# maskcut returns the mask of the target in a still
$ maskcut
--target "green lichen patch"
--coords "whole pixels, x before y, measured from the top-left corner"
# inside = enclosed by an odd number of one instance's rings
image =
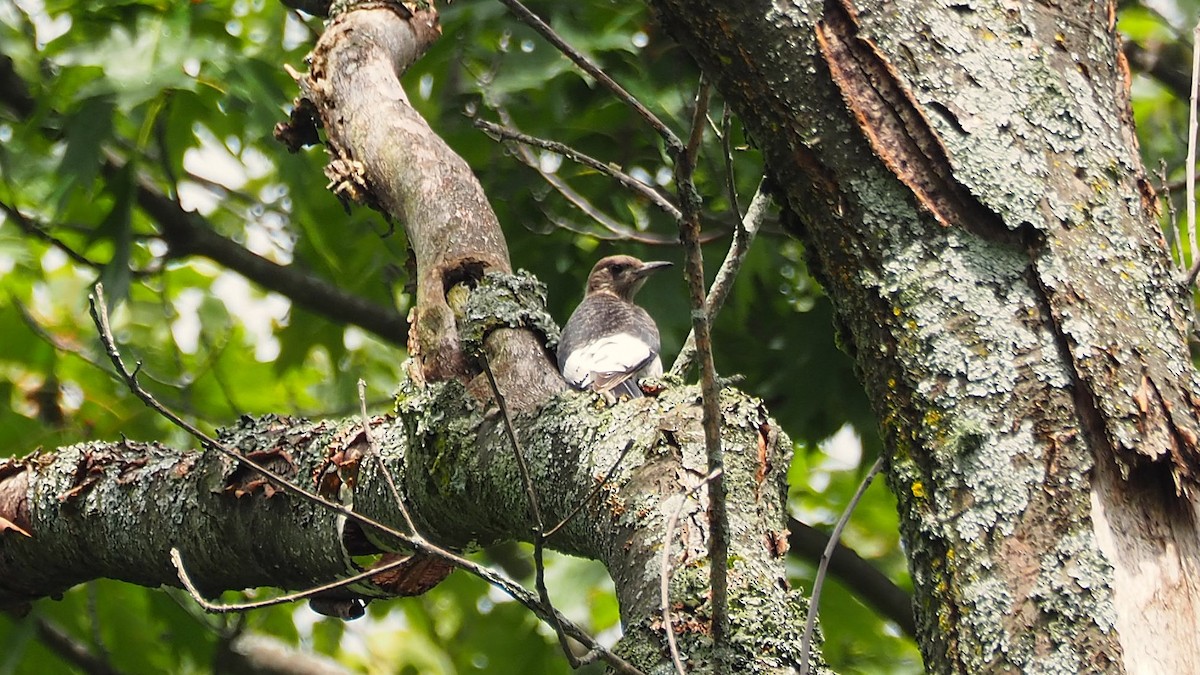
[[[545,308],[547,294],[545,286],[529,272],[521,270],[514,274],[488,272],[456,310],[463,350],[468,354],[482,354],[484,340],[493,331],[500,328],[523,328],[532,330],[541,335],[543,343],[552,348],[557,344],[560,329]]]

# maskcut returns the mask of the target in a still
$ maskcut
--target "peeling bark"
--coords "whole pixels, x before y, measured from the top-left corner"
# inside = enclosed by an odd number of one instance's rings
[[[417,299],[408,351],[419,365],[409,372],[418,382],[457,379],[467,383],[481,371],[461,348],[455,314],[446,297],[456,285],[474,286],[487,272],[511,272],[505,240],[495,215],[470,167],[435,133],[409,103],[398,77],[441,35],[435,11],[422,11],[407,16],[397,8],[351,10],[333,20],[311,55],[311,71],[298,80],[303,94],[326,130],[331,161],[327,170],[333,190],[345,199],[364,202],[387,213],[403,224],[417,265]],[[493,370],[513,410],[531,409],[566,387],[539,343],[524,331],[497,330],[486,344]],[[491,396],[482,382],[472,389],[483,399]]]
[[[156,445],[127,442],[91,443],[4,462],[0,487],[0,517],[23,512],[29,536],[0,535],[0,605],[8,606],[58,594],[83,581],[104,576],[149,586],[178,585],[168,552],[178,546],[198,587],[208,592],[268,585],[297,589],[330,580],[354,566],[340,542],[336,513],[268,491],[238,466],[214,453],[183,453]],[[321,457],[320,446],[310,447],[332,427],[298,425],[293,420],[268,418],[261,423],[259,433],[274,433],[273,443],[258,450],[261,456],[270,455],[275,469],[293,468],[284,475],[307,476]]]

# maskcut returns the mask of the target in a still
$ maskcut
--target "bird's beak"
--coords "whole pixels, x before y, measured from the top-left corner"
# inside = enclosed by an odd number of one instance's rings
[[[666,261],[651,261],[649,262],[644,262],[635,272],[636,278],[645,278],[657,270],[673,266],[673,263]]]

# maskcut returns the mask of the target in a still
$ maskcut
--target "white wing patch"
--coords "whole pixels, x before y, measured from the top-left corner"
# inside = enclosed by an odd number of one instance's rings
[[[602,338],[582,346],[571,353],[562,368],[563,377],[577,388],[605,391],[624,381],[653,360],[657,362],[657,355],[644,341],[626,332]]]

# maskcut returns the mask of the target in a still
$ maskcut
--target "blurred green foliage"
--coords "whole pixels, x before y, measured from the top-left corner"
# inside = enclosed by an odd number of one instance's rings
[[[86,313],[89,286],[102,278],[115,306],[114,328],[130,358],[143,361],[146,382],[165,403],[210,429],[244,414],[346,415],[356,408],[355,382],[366,379],[373,407],[383,412],[402,373],[403,347],[296,307],[206,259],[171,256],[156,222],[136,203],[139,181],[199,212],[205,226],[271,260],[296,267],[381,305],[407,311],[404,234],[375,212],[342,206],[324,187],[322,148],[289,155],[271,136],[297,92],[282,66],[300,67],[322,24],[267,0],[0,2],[0,49],[28,91],[6,86],[0,97],[0,341],[0,453],[17,455],[89,439],[145,438],[189,448],[192,440],[141,405],[113,378]],[[550,286],[550,311],[563,320],[581,296],[583,279],[596,258],[616,251],[682,262],[679,247],[615,239],[522,163],[514,151],[473,128],[471,116],[507,121],[527,133],[563,142],[671,191],[671,170],[660,140],[630,111],[494,2],[459,2],[443,10],[444,37],[405,77],[412,102],[477,172],[505,229],[515,267],[529,269]],[[240,620],[204,616],[182,595],[101,580],[78,588],[60,600],[38,602],[26,618],[0,616],[0,673],[64,672],[68,667],[38,636],[37,621],[52,622],[126,673],[210,672],[220,643],[237,631],[264,632],[299,648],[333,656],[352,670],[392,673],[569,672],[550,630],[480,581],[459,573],[424,597],[371,606],[367,619],[346,625],[295,606],[260,610]],[[739,386],[763,399],[796,443],[791,498],[793,514],[817,526],[832,524],[880,447],[874,419],[847,358],[836,348],[830,304],[805,269],[803,249],[769,222],[714,328],[719,372],[744,376]],[[657,28],[641,2],[556,3],[545,0],[531,7],[681,134],[686,132],[698,85],[698,71],[684,51]],[[826,658],[843,673],[920,672],[914,644],[839,585],[828,586],[822,607]],[[1139,72],[1132,91],[1147,162],[1153,172],[1164,161],[1170,179],[1181,176],[1187,113],[1176,91]],[[552,555],[548,571],[552,594],[563,611],[611,642],[620,630],[610,582],[597,564]],[[596,172],[534,150],[534,155],[591,205],[650,239],[674,236],[672,219]],[[892,497],[876,484],[857,511],[845,540],[903,586],[907,586]],[[708,132],[696,177],[705,200],[706,266],[714,270],[729,243],[734,221],[721,143]],[[659,319],[666,354],[674,355],[688,332],[689,311],[679,275],[658,278],[638,298]],[[1120,16],[1128,39],[1148,50],[1179,44],[1183,24],[1136,5]],[[734,182],[743,210],[762,176],[761,158],[733,119],[730,136]],[[844,427],[862,437],[826,454],[818,445]],[[814,566],[793,559],[794,583],[810,585]],[[709,116],[720,129],[724,102],[714,95]]]

